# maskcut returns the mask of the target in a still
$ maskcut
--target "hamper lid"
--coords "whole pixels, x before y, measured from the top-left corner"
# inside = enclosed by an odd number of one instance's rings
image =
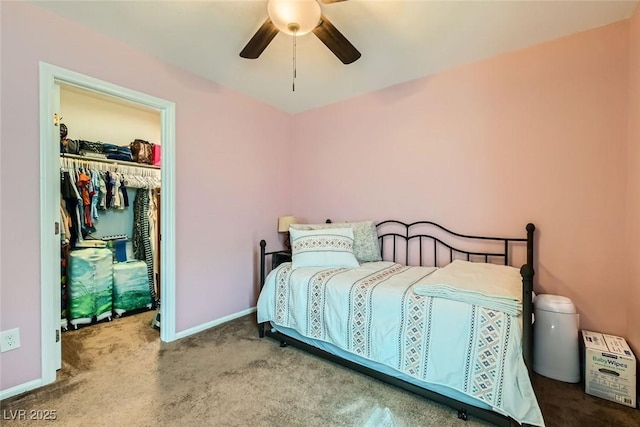
[[[561,296],[555,295],[545,294],[537,295],[534,303],[535,309],[553,312],[557,313],[574,314],[576,313],[575,307],[573,303],[569,298]]]

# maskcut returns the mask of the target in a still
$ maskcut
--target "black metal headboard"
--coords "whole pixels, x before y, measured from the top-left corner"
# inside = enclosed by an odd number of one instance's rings
[[[454,232],[440,225],[430,221],[419,221],[408,224],[397,220],[386,220],[377,224],[378,235],[382,255],[384,259],[405,264],[438,266],[451,262],[455,259],[462,259],[473,261],[501,263],[505,265],[512,265],[512,246],[526,242],[526,264],[533,266],[533,234],[536,227],[530,223],[526,225],[527,237],[514,238],[510,237],[496,237],[467,235]]]
[[[419,221],[408,224],[397,220],[386,220],[377,224],[378,238],[383,259],[408,265],[427,265],[439,267],[447,263],[442,261],[442,256],[449,263],[456,259],[465,259],[470,261],[493,262],[500,261],[505,265],[514,265],[512,246],[526,244],[526,256],[520,269],[522,284],[523,319],[531,319],[533,311],[532,299],[534,270],[534,224],[530,223],[526,224],[526,237],[497,237],[468,235],[457,233],[431,221]],[[533,336],[532,323],[526,320],[523,324],[523,355],[527,368],[531,371],[533,358]]]

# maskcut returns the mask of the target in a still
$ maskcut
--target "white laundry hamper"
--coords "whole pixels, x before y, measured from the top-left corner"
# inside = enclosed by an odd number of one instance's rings
[[[562,296],[546,294],[536,295],[534,302],[534,347],[533,370],[540,375],[565,382],[576,383],[581,380],[579,358],[579,316],[572,301],[568,298]]]

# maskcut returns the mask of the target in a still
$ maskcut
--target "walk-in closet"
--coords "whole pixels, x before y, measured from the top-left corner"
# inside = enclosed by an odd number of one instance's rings
[[[121,317],[137,315],[157,311],[160,303],[160,212],[162,151],[161,146],[161,116],[159,111],[121,99],[65,84],[59,84],[59,111],[55,119],[60,130],[60,258],[61,267],[60,288],[61,322],[63,344],[66,336],[81,328],[90,328],[100,322],[117,322]],[[154,317],[147,327],[159,329],[159,317]]]

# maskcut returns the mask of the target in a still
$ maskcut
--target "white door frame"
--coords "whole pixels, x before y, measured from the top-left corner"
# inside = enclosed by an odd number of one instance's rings
[[[175,292],[175,107],[174,103],[40,61],[39,67],[40,85],[40,224],[41,318],[41,386],[56,381],[56,362],[55,357],[56,343],[55,336],[60,327],[60,317],[56,318],[54,311],[55,304],[60,304],[59,259],[60,248],[59,235],[55,235],[55,223],[59,217],[59,140],[53,140],[51,128],[54,114],[54,84],[62,83],[146,106],[159,111],[161,118],[162,169],[161,178],[162,193],[160,210],[161,218],[161,264],[160,268],[161,286],[161,326],[160,337],[162,341],[169,342],[176,339],[175,321],[176,315]]]

